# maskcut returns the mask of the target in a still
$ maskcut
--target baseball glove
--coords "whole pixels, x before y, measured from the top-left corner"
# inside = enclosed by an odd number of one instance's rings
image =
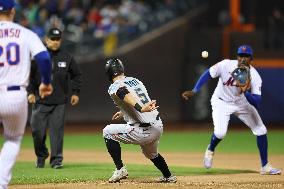
[[[237,68],[231,73],[232,77],[236,80],[237,84],[239,87],[243,87],[249,84],[251,78],[250,77],[250,69],[246,66],[242,66]]]

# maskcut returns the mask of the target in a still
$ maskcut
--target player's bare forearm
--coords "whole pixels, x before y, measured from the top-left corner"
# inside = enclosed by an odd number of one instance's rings
[[[158,106],[156,106],[156,102],[157,101],[153,100],[146,104],[142,106],[140,106],[134,96],[130,93],[129,93],[127,94],[126,94],[123,100],[127,103],[134,107],[137,110],[141,112],[150,112],[158,108]]]
[[[130,93],[129,93],[127,94],[126,94],[123,100],[125,102],[134,107],[137,102],[137,101],[134,96]]]

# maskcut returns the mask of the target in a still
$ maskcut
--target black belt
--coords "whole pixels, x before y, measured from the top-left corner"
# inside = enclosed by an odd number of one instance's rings
[[[7,89],[7,91],[11,91],[20,90],[20,86],[8,86]]]
[[[152,125],[149,123],[139,123],[139,127],[148,127]],[[160,118],[159,113],[156,117],[157,122]],[[134,124],[128,124],[131,126],[135,126],[135,122]]]
[[[137,126],[142,127],[148,127],[152,125],[149,123],[139,123],[139,125]],[[135,122],[134,124],[128,124],[131,126],[135,126]]]

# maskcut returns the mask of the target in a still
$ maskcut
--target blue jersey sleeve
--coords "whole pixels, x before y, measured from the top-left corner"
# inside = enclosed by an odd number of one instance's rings
[[[255,107],[256,108],[258,108],[261,100],[261,95],[253,94],[251,94],[251,93],[247,91],[248,92],[244,92],[246,93],[244,94],[249,103]]]
[[[50,84],[51,80],[51,67],[52,69],[51,63],[50,56],[48,52],[46,51],[42,51],[34,56],[35,60],[38,65],[42,80],[43,83],[46,84]]]
[[[207,69],[200,77],[196,84],[195,85],[193,89],[193,90],[195,93],[199,92],[201,88],[208,80],[212,78],[210,74],[209,69]]]

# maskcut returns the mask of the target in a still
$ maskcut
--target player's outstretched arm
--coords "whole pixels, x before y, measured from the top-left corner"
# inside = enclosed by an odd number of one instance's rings
[[[187,100],[191,97],[194,96],[195,93],[199,92],[201,88],[208,80],[212,78],[210,74],[209,69],[207,69],[200,77],[194,87],[193,90],[189,90],[182,93],[182,97],[186,100]]]

